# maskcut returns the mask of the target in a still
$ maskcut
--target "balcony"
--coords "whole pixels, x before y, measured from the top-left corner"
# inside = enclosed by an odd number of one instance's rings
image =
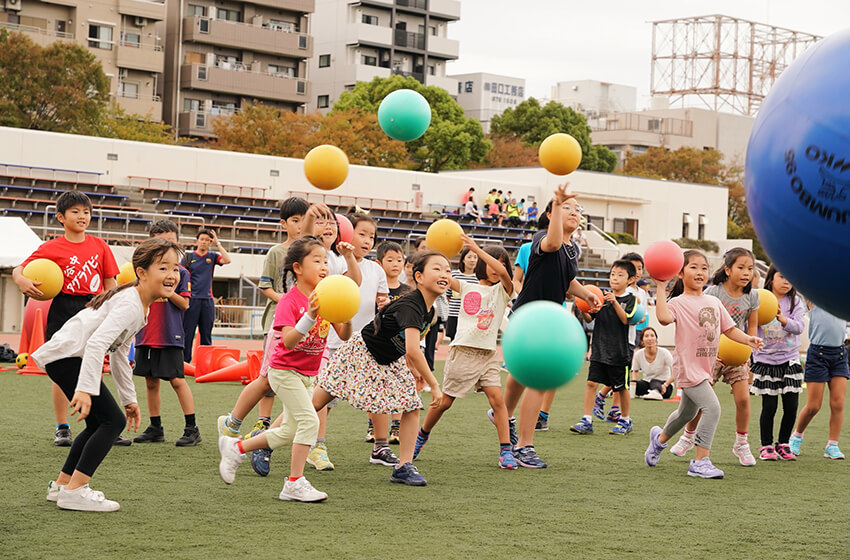
[[[162,103],[159,96],[148,96],[138,95],[134,97],[118,95],[115,99],[119,106],[125,110],[128,114],[151,118],[152,121],[160,122],[162,119]]]
[[[315,0],[250,0],[250,3],[274,8],[280,10],[307,14],[315,12]]]
[[[399,29],[394,29],[394,39],[393,44],[397,47],[405,49],[425,50],[425,35],[422,33],[410,32]]]
[[[439,87],[447,91],[450,95],[455,96],[457,95],[458,80],[442,76],[428,75],[426,78],[426,85]]]
[[[181,66],[181,76],[180,87],[231,94],[251,98],[282,101],[298,104],[306,103],[311,93],[310,83],[303,79],[286,77],[252,70],[249,66],[240,65],[235,69],[229,69],[193,63]]]
[[[369,6],[373,6],[385,8],[391,8],[394,4],[394,0],[349,0],[349,4],[360,4]]]
[[[208,113],[191,111],[192,112],[181,112],[178,116],[178,134],[181,136],[190,136],[213,137],[212,121],[213,116]]]
[[[459,41],[444,37],[429,35],[428,40],[427,49],[430,56],[446,59],[454,60],[458,58],[459,52]]]
[[[357,44],[380,45],[389,47],[393,39],[393,29],[389,27],[359,23],[348,25],[347,29],[346,44]]]
[[[157,73],[163,73],[164,69],[164,52],[161,46],[146,45],[121,41],[117,48],[117,66],[123,68],[127,68]]]
[[[427,0],[395,0],[396,8],[405,9],[411,9],[415,11],[425,11],[427,8]]]
[[[450,21],[456,21],[460,19],[461,11],[461,2],[458,0],[430,0],[429,5],[429,12],[431,17],[449,20]]]
[[[183,31],[184,41],[189,41],[228,47],[241,50],[245,50],[295,58],[308,58],[313,56],[313,39],[310,35],[289,32],[269,27],[269,24],[255,25],[204,18],[195,16],[184,18],[183,25]]]
[[[424,72],[416,72],[404,71],[400,69],[392,69],[391,74],[395,75],[399,75],[405,77],[412,77],[421,83],[425,84],[425,77]]]
[[[119,0],[118,5],[118,12],[121,14],[154,20],[155,21],[161,21],[165,20],[166,14],[166,6],[164,2],[160,2],[145,0]]]
[[[361,64],[352,64],[346,66],[337,79],[346,85],[350,85],[363,81],[371,81],[374,77],[386,78],[390,77],[391,73],[390,69],[377,66],[373,66]]]
[[[0,22],[0,29],[6,29],[10,31],[17,31],[25,33],[29,38],[42,47],[47,46],[59,40],[70,42],[74,42],[74,35],[70,33],[59,32],[38,27],[22,25],[5,22]]]

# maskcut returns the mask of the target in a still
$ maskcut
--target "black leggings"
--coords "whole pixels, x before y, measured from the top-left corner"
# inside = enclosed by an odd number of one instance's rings
[[[640,380],[636,380],[636,390],[635,392],[636,396],[641,396],[646,394],[650,390],[656,390],[661,393],[664,399],[668,399],[672,397],[673,391],[673,385],[668,386],[666,390],[662,390],[664,381],[655,379],[650,381]]]
[[[779,396],[762,394],[762,410],[760,416],[760,430],[761,446],[767,446],[774,444],[773,436],[774,420],[777,409]],[[788,444],[796,419],[799,397],[799,393],[789,392],[781,395],[782,399],[783,412],[780,424],[779,435],[777,443]]]
[[[105,385],[101,382],[99,396],[91,395],[91,409],[85,420],[86,428],[78,434],[74,440],[62,470],[63,474],[72,475],[76,469],[90,478],[112,447],[115,440],[126,425],[126,417],[120,406],[116,402]],[[49,378],[58,385],[70,401],[73,397],[79,377],[82,358],[65,358],[46,365]]]

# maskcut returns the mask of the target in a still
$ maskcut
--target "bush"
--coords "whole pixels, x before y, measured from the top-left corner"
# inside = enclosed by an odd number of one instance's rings
[[[680,238],[672,240],[682,248],[689,249],[699,249],[703,251],[717,253],[719,252],[719,246],[716,242],[708,240],[702,240],[687,238]]]
[[[610,236],[617,241],[617,243],[623,244],[636,245],[639,243],[630,233],[625,233],[605,232]]]

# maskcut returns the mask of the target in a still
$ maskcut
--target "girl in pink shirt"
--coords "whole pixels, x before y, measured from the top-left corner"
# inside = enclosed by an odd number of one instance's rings
[[[709,458],[710,446],[720,418],[720,405],[712,386],[712,374],[721,332],[734,341],[756,348],[761,348],[761,338],[750,336],[736,328],[730,315],[718,298],[703,294],[702,289],[709,277],[709,266],[706,257],[697,251],[689,250],[684,253],[684,265],[667,302],[666,281],[655,280],[658,291],[656,314],[661,326],[676,322],[676,358],[672,372],[683,393],[679,406],[669,417],[663,429],[655,425],[650,432],[650,443],[645,453],[645,462],[650,466],[656,465],[669,440],[701,411],[702,417],[695,433],[696,459],[690,461],[688,475],[703,478],[723,478],[724,472],[713,466]]]

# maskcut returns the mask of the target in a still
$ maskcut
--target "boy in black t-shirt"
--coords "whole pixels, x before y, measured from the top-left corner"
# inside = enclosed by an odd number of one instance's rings
[[[394,301],[414,288],[400,281],[400,277],[405,267],[405,259],[403,249],[398,243],[391,241],[384,241],[376,248],[376,261],[383,269],[386,275],[389,292],[385,304]],[[376,303],[376,313],[383,305],[379,306]]]
[[[627,287],[636,274],[635,266],[630,261],[620,260],[613,262],[609,275],[610,290],[605,293],[605,305],[597,312],[593,314],[584,313],[586,321],[595,320],[594,331],[591,347],[591,358],[584,398],[584,417],[569,430],[581,434],[593,434],[592,410],[598,385],[602,384],[611,387],[614,392],[620,394],[621,406],[621,416],[617,424],[608,432],[613,435],[626,435],[632,431],[632,424],[629,414],[630,405],[629,392],[629,374],[630,356],[628,335],[629,327],[629,320],[635,312],[636,300],[634,295],[626,292]]]

